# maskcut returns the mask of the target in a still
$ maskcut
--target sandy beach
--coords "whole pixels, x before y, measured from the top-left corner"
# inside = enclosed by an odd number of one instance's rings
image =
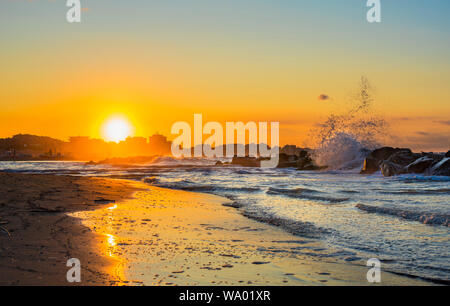
[[[99,237],[87,228],[82,226],[66,215],[68,212],[97,209],[110,200],[118,201],[130,197],[135,190],[131,185],[124,181],[105,179],[61,176],[0,173],[0,256],[0,285],[67,285],[66,274],[67,270],[66,263],[69,258],[78,258],[82,263],[82,285],[102,285],[113,284],[119,281],[109,272],[114,262],[99,252]]]
[[[229,200],[217,196],[152,187],[143,183],[113,179],[0,173],[0,222],[3,230],[0,236],[0,265],[2,270],[0,285],[73,285],[66,282],[66,260],[73,257],[80,259],[82,270],[82,282],[78,285],[368,285],[366,275],[368,268],[359,262],[342,262],[320,256],[323,247],[320,241],[294,236],[276,227],[246,218],[235,208],[228,206]],[[426,285],[430,283],[385,272],[382,276],[382,285]]]

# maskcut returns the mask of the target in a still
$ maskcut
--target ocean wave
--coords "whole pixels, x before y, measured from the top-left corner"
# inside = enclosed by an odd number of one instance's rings
[[[193,157],[191,158],[175,158],[167,156],[160,156],[158,157],[157,157],[150,163],[147,165],[166,166],[212,166],[216,163],[218,159],[198,158]]]
[[[396,180],[401,181],[406,183],[425,182],[435,181],[436,182],[450,182],[450,177],[446,176],[421,175],[405,174],[404,175],[400,175],[394,178]]]
[[[280,217],[268,212],[261,210],[256,209],[250,205],[246,205],[240,204],[237,208],[244,207],[242,214],[246,217],[260,222],[279,227],[288,232],[295,235],[308,238],[319,238],[325,234],[329,234],[332,232],[330,230],[315,226],[315,225],[309,222],[304,222]]]
[[[160,182],[154,178],[146,182],[158,187],[188,191],[197,192],[212,193],[221,195],[220,192],[239,192],[252,193],[257,192],[262,190],[256,187],[227,187],[211,185],[191,185],[186,181],[171,183],[166,183]]]
[[[314,195],[321,193],[320,191],[304,188],[284,189],[269,187],[266,193],[272,195],[281,195],[295,198],[313,200],[322,201],[332,203],[339,203],[344,202],[349,200],[351,198],[335,198],[326,196]]]
[[[353,190],[344,189],[344,190],[339,191],[343,193],[355,194],[359,193],[359,191]]]
[[[441,225],[445,226],[450,227],[450,215],[446,214],[441,214],[425,212],[417,212],[405,210],[400,209],[392,208],[379,207],[361,204],[357,204],[356,207],[359,209],[369,213],[374,213],[387,215],[394,216],[408,220],[422,222],[420,223],[431,225]]]
[[[382,191],[379,193],[386,194],[392,194],[411,195],[435,195],[446,194],[450,194],[450,189],[446,188],[442,188],[444,189],[409,189],[394,191]]]

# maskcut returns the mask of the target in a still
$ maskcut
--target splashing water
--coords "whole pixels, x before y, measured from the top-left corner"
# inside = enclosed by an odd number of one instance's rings
[[[352,97],[353,106],[348,111],[343,114],[331,114],[325,122],[319,125],[319,127],[312,131],[311,137],[316,149],[313,156],[317,164],[321,165],[325,165],[334,170],[345,169],[352,169],[361,167],[364,159],[368,152],[380,146],[380,139],[385,133],[387,125],[384,119],[371,114],[371,106],[374,100],[370,83],[364,76],[360,80],[358,92]]]
[[[324,141],[314,154],[314,157],[317,164],[322,165],[326,165],[331,169],[351,169],[356,168],[362,164],[359,162],[365,158],[365,148],[361,142],[357,141],[353,135],[341,132],[342,133],[336,133],[332,138],[326,139]]]

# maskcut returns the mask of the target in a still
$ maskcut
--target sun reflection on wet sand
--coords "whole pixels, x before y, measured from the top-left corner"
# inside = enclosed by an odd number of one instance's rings
[[[109,274],[115,276],[117,285],[122,285],[127,283],[124,272],[124,268],[126,265],[126,260],[118,254],[117,247],[117,241],[118,237],[114,235],[114,226],[116,223],[116,215],[115,211],[119,207],[116,203],[112,206],[91,211],[75,212],[68,215],[81,219],[83,225],[88,227],[95,232],[100,235],[99,244],[101,254],[105,254],[111,262],[111,266],[107,269]]]
[[[112,257],[114,256],[114,247],[116,246],[115,237],[113,235],[109,234],[104,234],[108,237],[107,239],[109,250],[109,256]]]
[[[107,208],[109,210],[113,210],[117,208],[119,206],[116,204],[112,206]]]
[[[293,236],[277,228],[245,218],[233,208],[221,205],[226,199],[210,195],[165,189],[147,186],[149,190],[135,192],[135,198],[98,210],[75,213],[76,217],[81,218],[83,224],[100,235],[100,251],[115,262],[111,272],[121,280],[115,284],[141,285],[274,285],[337,284],[365,284],[367,270],[363,267],[340,264],[329,259],[329,262],[317,261],[325,250],[318,241]],[[385,275],[384,283],[403,284],[404,279]],[[311,253],[316,253],[317,258],[307,257]]]

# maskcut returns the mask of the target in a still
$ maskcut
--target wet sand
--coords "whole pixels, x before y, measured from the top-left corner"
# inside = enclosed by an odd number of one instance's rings
[[[325,250],[319,241],[294,236],[272,226],[249,219],[241,215],[237,209],[222,205],[229,200],[216,196],[151,187],[143,183],[113,179],[25,174],[0,173],[0,285],[367,285],[366,277],[367,267],[354,263],[339,262],[320,256]],[[382,285],[429,285],[422,281],[382,272]],[[78,258],[81,263],[81,283],[67,283],[66,278],[67,269],[66,263],[69,258]]]
[[[328,257],[324,246],[318,241],[294,236],[278,228],[246,218],[234,208],[222,205],[229,203],[227,199],[211,195],[152,187],[136,182],[134,187],[148,190],[135,192],[133,199],[123,201],[98,210],[71,214],[81,219],[81,223],[102,236],[101,251],[108,256],[116,260],[115,272],[123,281],[119,284],[134,285],[369,285],[366,279],[368,269],[363,262],[340,262]],[[382,273],[382,285],[429,285],[429,283],[389,273]]]
[[[120,280],[112,271],[116,264],[112,259],[99,252],[101,237],[65,214],[70,212],[96,209],[106,205],[111,200],[119,201],[130,197],[135,190],[127,181],[108,179],[26,174],[0,173],[0,285],[77,285],[77,283],[69,284],[66,279],[66,274],[69,268],[65,266],[69,258],[78,258],[81,262],[81,271],[82,285],[106,285],[118,283]]]

